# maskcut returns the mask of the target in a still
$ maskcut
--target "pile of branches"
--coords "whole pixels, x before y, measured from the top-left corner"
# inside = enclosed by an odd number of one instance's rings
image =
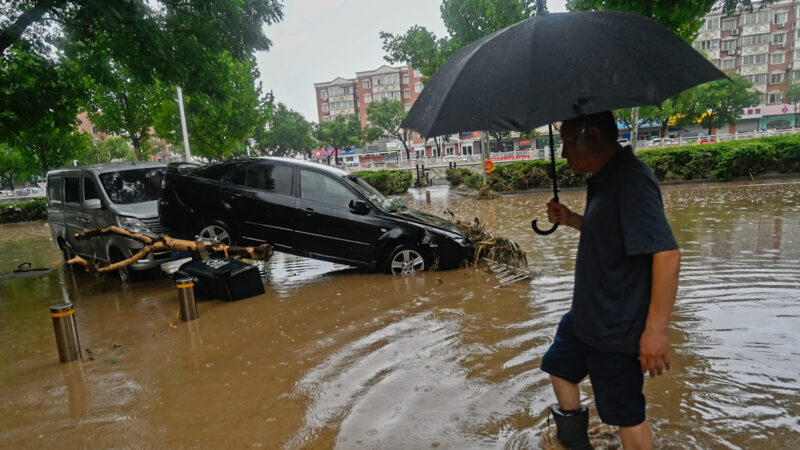
[[[81,240],[113,234],[123,236],[143,243],[144,247],[131,257],[105,266],[100,266],[97,260],[88,261],[80,256],[74,256],[65,263],[82,266],[86,271],[94,270],[99,273],[114,271],[127,266],[143,258],[148,254],[155,251],[164,251],[168,250],[198,253],[198,244],[194,241],[171,238],[165,235],[155,238],[139,233],[133,233],[116,225],[104,228],[85,229],[82,233],[75,233],[75,239]],[[243,256],[253,260],[261,260],[266,261],[270,259],[273,253],[273,246],[265,244],[254,247],[229,246],[221,243],[213,243],[209,244],[203,244],[210,255]]]
[[[466,221],[456,220],[454,222],[459,229],[471,242],[475,243],[475,248],[474,263],[476,264],[483,258],[485,258],[511,266],[521,268],[527,268],[528,265],[526,253],[521,249],[517,243],[511,240],[488,233],[485,229],[485,224],[476,217],[472,223]]]

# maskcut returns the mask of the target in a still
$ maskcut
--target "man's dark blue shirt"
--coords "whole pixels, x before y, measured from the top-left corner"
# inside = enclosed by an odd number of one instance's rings
[[[634,155],[630,147],[619,149],[600,171],[589,179],[586,207],[582,220],[576,267],[572,314],[576,335],[582,342],[607,351],[639,354],[639,340],[644,329],[651,297],[652,254],[662,251],[677,249],[677,244],[665,215],[659,185],[651,169]]]

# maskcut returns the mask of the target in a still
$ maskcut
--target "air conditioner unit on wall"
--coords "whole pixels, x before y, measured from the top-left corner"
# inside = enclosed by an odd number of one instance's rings
[[[733,36],[735,36],[739,34],[739,30],[736,28],[735,28],[731,30],[730,34]]]
[[[777,48],[781,48],[779,49],[785,48],[785,43],[778,43],[777,46]]]
[[[779,28],[784,28],[785,24],[786,23],[778,23],[777,26]]]

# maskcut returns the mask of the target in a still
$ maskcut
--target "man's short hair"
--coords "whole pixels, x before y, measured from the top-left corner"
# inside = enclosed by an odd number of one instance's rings
[[[605,140],[610,143],[616,142],[619,136],[617,125],[616,121],[611,111],[604,111],[589,115],[576,117],[563,121],[562,126],[574,127],[580,131],[585,129],[587,131],[593,127],[597,127]]]

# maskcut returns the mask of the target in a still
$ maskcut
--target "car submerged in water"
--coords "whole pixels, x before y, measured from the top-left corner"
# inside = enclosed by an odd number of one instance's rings
[[[273,244],[276,251],[388,273],[406,273],[434,268],[443,269],[455,268],[473,256],[473,245],[455,224],[437,216],[406,207],[399,198],[388,199],[366,182],[344,170],[309,162],[282,158],[263,157],[234,160],[202,166],[172,163],[167,168],[158,205],[161,225],[179,234],[232,244]]]

